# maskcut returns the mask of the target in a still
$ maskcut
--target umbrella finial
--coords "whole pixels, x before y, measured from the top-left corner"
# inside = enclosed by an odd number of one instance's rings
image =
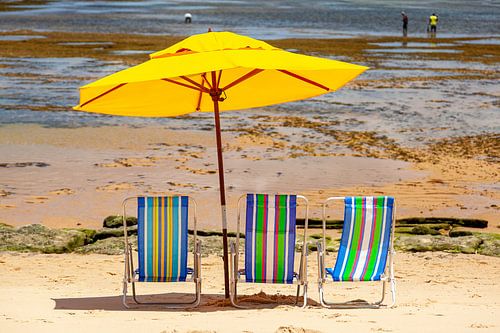
[[[210,26],[208,29],[208,32],[212,32],[212,28]]]

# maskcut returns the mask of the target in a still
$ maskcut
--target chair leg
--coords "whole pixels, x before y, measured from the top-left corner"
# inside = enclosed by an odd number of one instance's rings
[[[307,297],[307,288],[308,286],[306,282],[303,287],[304,288],[303,297],[303,303],[302,307],[303,309],[307,307],[308,298]]]
[[[300,293],[300,285],[301,284],[297,285],[297,291],[296,296],[295,305],[298,305]]]
[[[129,307],[126,300],[127,294],[127,281],[124,280],[123,283],[123,291],[122,302],[125,308],[129,308]]]
[[[230,245],[230,302],[233,307],[244,309],[248,308],[238,304],[237,297],[237,280],[238,276],[237,267],[238,255],[236,252],[236,245],[234,241]]]
[[[386,307],[382,303],[385,298],[385,287],[386,281],[383,281],[382,293],[382,297],[380,301],[372,303],[369,303],[365,301],[358,301],[336,302],[329,302],[325,300],[324,296],[323,283],[320,282],[318,285],[319,289],[319,293],[320,303],[323,307],[330,308],[339,308],[343,309],[356,308],[375,308]],[[388,306],[389,308],[392,304]]]
[[[387,306],[389,308],[394,306],[396,302],[396,282],[394,278],[391,278],[391,282],[390,280],[391,286],[391,293],[392,303]]]

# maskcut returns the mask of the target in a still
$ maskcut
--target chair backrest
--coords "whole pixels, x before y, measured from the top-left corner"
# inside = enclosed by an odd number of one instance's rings
[[[294,271],[294,262],[296,235],[296,217],[297,195],[290,195],[247,194],[246,203],[245,257],[245,266],[246,282],[271,283],[293,283]]]
[[[188,210],[189,198],[186,196],[169,196],[165,197],[137,197],[138,209],[138,265],[139,281],[158,282],[166,282],[185,281],[187,273],[188,227]]]
[[[327,272],[333,277],[334,281],[378,281],[385,270],[388,252],[391,244],[390,241],[393,219],[394,197],[379,196],[377,197],[345,197],[344,222],[342,236],[338,255],[334,269],[327,269]]]

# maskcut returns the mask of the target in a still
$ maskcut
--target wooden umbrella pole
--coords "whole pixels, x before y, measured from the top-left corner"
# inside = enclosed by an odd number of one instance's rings
[[[217,86],[217,81],[215,77],[215,72],[212,72],[212,88],[210,92],[214,105],[214,112],[216,135],[218,165],[220,201],[221,205],[222,222],[223,244],[224,277],[225,287],[225,298],[229,300],[229,273],[228,264],[229,260],[228,251],[227,223],[226,202],[224,178],[224,173],[222,149],[220,120],[219,109],[219,99],[222,93]]]

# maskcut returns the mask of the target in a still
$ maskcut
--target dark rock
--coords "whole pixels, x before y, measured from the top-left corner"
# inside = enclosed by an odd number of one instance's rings
[[[314,240],[319,240],[323,238],[323,234],[313,234],[309,235],[309,239],[310,238]],[[331,240],[331,236],[325,235],[325,239],[328,241],[329,240]]]
[[[472,236],[473,234],[471,231],[465,230],[461,228],[455,227],[449,231],[449,237],[457,237]]]
[[[436,230],[424,225],[420,225],[420,226],[413,227],[410,232],[410,234],[419,235],[440,235],[439,231]]]
[[[496,234],[479,234],[478,236],[482,239],[482,243],[479,248],[478,251],[479,254],[491,256],[500,257],[500,235]]]
[[[84,245],[92,243],[95,241],[94,238],[96,234],[97,231],[93,229],[77,228],[66,228],[62,230],[72,230],[83,233],[85,236]]]
[[[326,220],[326,229],[342,229],[343,227],[343,220]],[[317,219],[312,218],[308,219],[308,228],[314,229],[317,228],[321,228],[323,227],[323,223],[322,219]],[[305,224],[305,219],[301,218],[297,218],[296,221],[296,225],[302,228]]]
[[[452,238],[445,236],[419,235],[411,236],[398,235],[395,239],[395,248],[398,250],[413,252],[440,251],[472,254],[477,252],[480,246],[484,241],[480,238],[475,236],[471,236]]]
[[[484,220],[476,219],[469,219],[451,218],[429,217],[416,217],[412,218],[398,219],[396,223],[402,225],[415,224],[435,224],[444,223],[452,225],[457,225],[465,227],[478,228],[486,228],[488,225],[488,221]]]
[[[103,222],[103,227],[106,228],[118,228],[123,227],[123,216],[113,215],[105,218]],[[135,217],[129,216],[131,217],[127,217],[127,226],[130,226],[137,225],[138,222],[136,217]]]
[[[222,237],[223,235],[223,233],[219,231],[209,231],[197,230],[197,235],[202,237],[217,236]],[[227,233],[228,237],[236,237],[236,232],[229,232]],[[193,235],[194,233],[194,231],[190,229],[188,230],[188,234]],[[242,233],[240,233],[240,238],[245,238],[245,235]]]
[[[44,162],[17,162],[15,163],[0,163],[0,168],[4,168],[21,167],[35,166],[36,167],[46,167],[51,165]]]
[[[15,229],[13,228],[0,228],[0,251],[14,251],[31,252],[54,253],[62,253],[71,252],[76,248],[84,245],[88,241],[88,237],[86,233],[75,229],[51,229],[39,224],[32,224]]]
[[[436,230],[450,230],[452,227],[452,225],[445,223],[435,223],[430,224],[425,224],[426,227]],[[404,231],[399,231],[402,230],[410,230],[415,227],[422,226],[422,224],[396,224],[396,232],[406,232]]]
[[[113,237],[123,237],[124,235],[124,228],[122,227],[120,228],[106,228],[96,231],[94,238],[95,241]],[[127,228],[127,235],[129,236],[138,234],[137,233],[137,226],[132,226]]]
[[[75,253],[86,254],[94,253],[99,254],[116,255],[124,253],[124,237],[109,237],[111,238],[102,239],[98,240],[94,243],[78,248],[74,251]],[[129,239],[130,244],[132,244],[132,248],[136,251],[137,237],[132,235]]]

